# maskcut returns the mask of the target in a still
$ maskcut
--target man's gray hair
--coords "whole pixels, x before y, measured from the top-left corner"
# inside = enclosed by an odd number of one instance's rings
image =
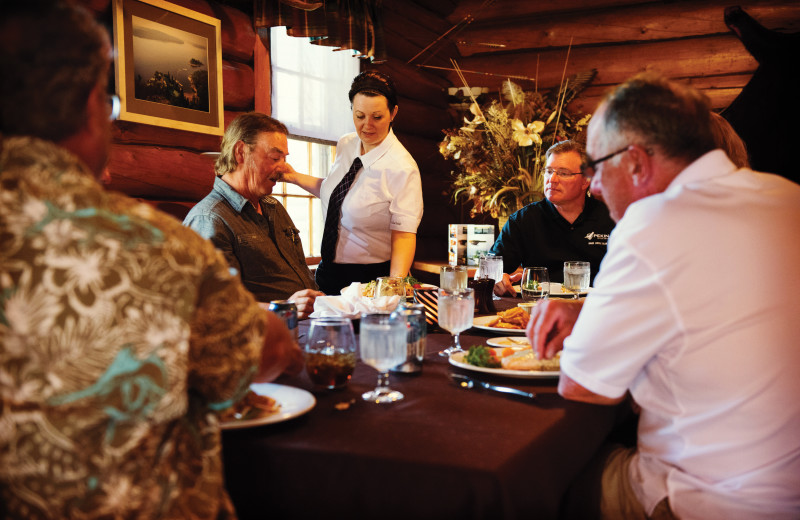
[[[545,160],[549,159],[552,154],[562,154],[570,152],[576,153],[580,156],[581,162],[585,162],[587,158],[585,148],[581,143],[573,140],[566,140],[555,143],[548,148],[545,153]]]
[[[238,165],[234,152],[235,145],[241,140],[248,145],[249,149],[253,150],[260,134],[277,132],[286,135],[288,131],[287,127],[279,121],[265,114],[257,112],[248,112],[237,117],[230,123],[225,132],[221,143],[220,154],[215,163],[215,174],[220,177],[235,170]]]
[[[657,146],[666,157],[681,159],[690,162],[716,147],[711,128],[709,100],[694,88],[672,81],[651,73],[645,73],[633,77],[612,90],[603,100],[605,111],[603,117],[605,131],[634,139],[633,144],[644,146]]]

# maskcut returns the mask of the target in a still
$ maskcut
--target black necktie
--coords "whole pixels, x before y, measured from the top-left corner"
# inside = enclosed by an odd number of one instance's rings
[[[339,232],[339,226],[341,214],[341,206],[353,182],[357,172],[362,166],[361,160],[357,157],[353,162],[350,168],[340,182],[334,189],[332,193],[328,204],[323,235],[321,246],[321,257],[323,262],[330,263],[334,261]]]

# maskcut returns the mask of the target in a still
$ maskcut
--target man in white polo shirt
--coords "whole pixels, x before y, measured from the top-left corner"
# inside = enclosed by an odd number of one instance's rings
[[[616,224],[592,292],[584,302],[550,302],[535,309],[527,333],[539,355],[550,357],[563,346],[559,392],[569,399],[601,404],[619,403],[629,395],[641,410],[636,449],[616,449],[604,460],[599,509],[603,518],[800,519],[800,273],[800,249],[794,228],[800,223],[800,186],[780,177],[737,168],[713,143],[707,100],[693,89],[652,76],[637,76],[607,95],[589,125],[584,175],[592,177],[592,193],[604,199]]]

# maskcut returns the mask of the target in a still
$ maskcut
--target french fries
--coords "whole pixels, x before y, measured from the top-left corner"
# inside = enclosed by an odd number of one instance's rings
[[[529,320],[529,316],[524,310],[519,307],[515,307],[504,311],[496,313],[498,317],[494,320],[490,321],[487,325],[491,327],[510,329],[525,329]]]
[[[235,420],[244,420],[273,414],[280,411],[280,405],[271,397],[257,394],[250,389],[244,398],[243,398],[233,406],[220,414],[221,421],[225,422]]]

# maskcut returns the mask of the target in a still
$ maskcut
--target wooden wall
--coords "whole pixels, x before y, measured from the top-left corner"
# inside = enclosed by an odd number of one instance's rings
[[[604,91],[640,71],[658,71],[669,77],[688,82],[705,92],[716,109],[723,109],[736,97],[757,67],[757,63],[724,24],[724,8],[738,3],[727,0],[563,0],[555,4],[547,2],[520,2],[516,0],[496,0],[481,10],[482,0],[463,0],[448,18],[452,24],[471,13],[479,19],[458,35],[459,64],[464,69],[504,74],[519,74],[538,78],[538,88],[547,89],[559,84],[568,53],[567,75],[595,68],[599,71],[594,85],[573,108],[589,112],[593,110]],[[800,32],[800,2],[789,0],[748,0],[738,4],[765,27],[788,32]],[[483,82],[483,78],[467,74],[468,81]],[[447,78],[458,83],[457,76],[451,72]],[[485,42],[503,47],[486,47]]]
[[[668,76],[692,83],[707,92],[717,110],[729,105],[749,79],[758,65],[723,22],[723,9],[730,3],[722,0],[565,0],[555,3],[511,0],[395,0],[382,3],[384,27],[389,58],[385,63],[366,65],[389,73],[398,85],[400,110],[394,126],[396,134],[416,159],[422,173],[425,211],[418,235],[418,259],[446,259],[446,225],[457,222],[492,222],[487,216],[470,219],[467,208],[452,203],[449,174],[453,166],[442,159],[437,148],[443,129],[459,125],[461,116],[447,106],[446,87],[462,85],[456,74],[449,70],[453,58],[463,70],[479,71],[465,75],[471,86],[483,86],[495,92],[506,75],[529,76],[537,81],[520,82],[525,87],[545,90],[558,85],[566,61],[568,75],[595,68],[599,71],[593,86],[571,106],[572,111],[591,112],[605,90],[639,71],[658,70]],[[117,121],[114,126],[110,187],[149,201],[181,218],[188,208],[210,191],[213,180],[213,159],[201,152],[219,150],[219,137],[128,122]],[[172,0],[177,4],[221,19],[225,121],[253,108],[270,114],[269,54],[252,29],[249,0]],[[768,28],[792,32],[800,30],[800,2],[784,0],[748,0],[741,7]],[[110,0],[81,0],[111,26]],[[469,15],[474,21],[442,38]]]
[[[213,157],[202,152],[218,152],[221,138],[217,136],[125,121],[116,121],[113,127],[111,156],[109,166],[111,177],[110,188],[147,201],[181,219],[190,208],[210,191],[213,184]],[[175,4],[221,19],[222,68],[223,96],[226,125],[239,114],[256,108],[256,91],[269,92],[268,75],[256,75],[253,68],[268,66],[262,44],[255,34],[250,16],[236,8],[204,0],[171,0]],[[111,27],[111,0],[81,0]],[[261,110],[270,111],[262,95],[259,100]]]

